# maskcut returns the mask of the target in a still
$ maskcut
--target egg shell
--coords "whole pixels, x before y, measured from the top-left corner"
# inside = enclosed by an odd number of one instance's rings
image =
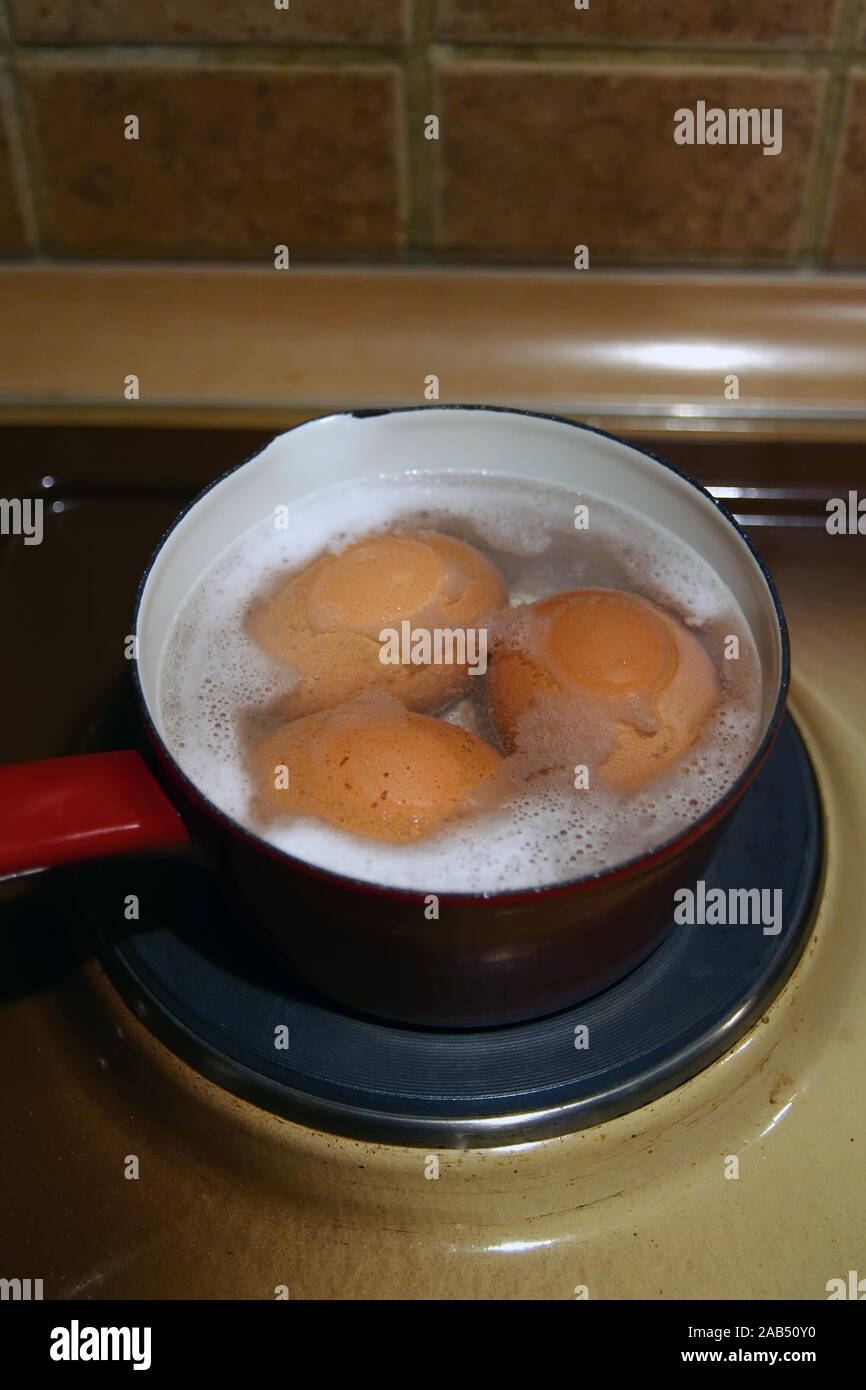
[[[487,612],[508,601],[499,571],[478,551],[455,538],[432,532],[411,531],[364,539],[333,555],[323,555],[252,607],[247,620],[248,631],[256,642],[297,676],[297,683],[278,702],[279,711],[291,719],[344,703],[369,689],[384,689],[411,710],[439,710],[462,693],[472,679],[468,662],[382,663],[379,636],[386,628],[399,631],[407,619],[412,628],[462,630],[477,628]]]
[[[508,789],[507,769],[501,754],[479,736],[434,717],[408,712],[385,695],[369,697],[286,723],[254,746],[251,771],[256,790],[253,808],[264,821],[283,815],[311,815],[356,834],[407,843],[431,832],[452,817],[497,804]]]
[[[496,642],[489,663],[487,689],[489,710],[504,747],[510,752],[524,752],[533,739],[532,712],[536,705],[546,719],[559,722],[560,743],[567,735],[570,718],[577,730],[595,725],[589,741],[606,749],[597,774],[607,789],[632,794],[660,773],[693,744],[720,694],[720,682],[712,661],[697,637],[675,618],[645,598],[612,590],[575,590],[517,609],[517,643]],[[582,762],[583,735],[574,738],[573,763]]]

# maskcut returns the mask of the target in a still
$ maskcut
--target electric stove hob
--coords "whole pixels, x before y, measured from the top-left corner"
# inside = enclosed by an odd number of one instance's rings
[[[152,1033],[201,1074],[256,1106],[312,1127],[363,1140],[446,1148],[483,1147],[566,1134],[638,1108],[673,1089],[720,1057],[748,1030],[783,986],[807,942],[822,866],[822,838],[818,797],[809,759],[789,715],[764,766],[737,808],[705,874],[706,891],[755,888],[782,891],[783,925],[775,935],[761,923],[674,925],[655,952],[622,981],[593,998],[554,1015],[505,1027],[450,1032],[404,1027],[353,1013],[286,977],[285,966],[271,962],[214,874],[195,862],[173,859],[121,859],[91,867],[77,875],[80,916],[92,932],[100,962],[120,995]],[[139,899],[139,921],[125,922],[117,907],[132,893]]]
[[[0,1120],[3,1275],[44,1279],[45,1300],[273,1300],[279,1286],[293,1299],[574,1300],[579,1285],[591,1300],[825,1300],[829,1281],[863,1277],[866,1242],[866,916],[861,882],[866,855],[866,735],[863,723],[864,537],[827,535],[823,499],[864,485],[863,445],[706,443],[689,431],[661,451],[755,513],[745,520],[778,586],[792,638],[791,711],[817,777],[825,860],[810,927],[806,902],[815,795],[795,732],[788,725],[730,825],[747,855],[735,886],[801,880],[804,912],[776,939],[744,927],[676,929],[629,981],[573,1012],[598,1021],[585,1052],[573,1048],[571,1012],[530,1025],[467,1035],[406,1034],[297,993],[283,1005],[296,1019],[288,1056],[260,1049],[276,1075],[292,1059],[296,1095],[248,1053],[243,1065],[255,1104],[238,1096],[241,1066],[228,1041],[230,1012],[213,1018],[213,998],[186,1000],[189,1017],[212,1016],[207,1044],[184,1032],[171,978],[144,982],[144,959],[156,959],[159,933],[175,934],[174,955],[198,956],[202,980],[215,969],[226,997],[278,978],[239,934],[224,936],[230,914],[219,882],[187,862],[131,860],[53,871],[4,885],[0,939],[0,1066],[4,1099]],[[9,602],[0,613],[4,649],[21,657],[5,686],[4,761],[131,746],[141,732],[128,701],[121,727],[103,728],[113,687],[126,668],[121,649],[139,573],[175,512],[206,479],[267,442],[218,430],[173,432],[141,428],[91,430],[6,429],[7,496],[34,496],[49,472],[63,509],[46,506],[44,545],[3,544]],[[717,984],[732,1002],[713,1011],[732,1044],[677,1085],[673,1068],[655,1099],[593,1125],[586,1107],[574,1132],[496,1146],[471,1126],[469,1067],[511,1038],[512,1055],[486,1096],[501,1116],[539,1113],[535,1098],[515,1085],[530,1037],[544,1057],[547,1093],[587,1101],[574,1080],[597,1075],[602,1054],[622,1065],[640,1050],[648,1071],[664,1060],[649,1054],[643,1013],[610,1006],[652,973],[658,985],[686,945],[696,953],[680,992],[706,1001]],[[412,1060],[434,1042],[455,1064],[434,1144],[417,1148],[419,1107],[411,1140],[387,1143],[348,1137],[349,1111],[363,1134],[397,1122],[413,1090],[429,1101],[434,1088]],[[374,1042],[396,1034],[407,1053],[371,1103],[366,1057]],[[324,1051],[312,1024],[323,1030],[351,1025],[357,1085],[347,1084],[347,1049]],[[102,957],[129,1000],[137,991],[148,1010],[145,1027],[92,957],[90,921],[100,926]],[[813,526],[783,490],[799,479],[814,498]],[[778,824],[794,827],[782,874],[767,861],[779,850]],[[123,897],[140,893],[140,921],[124,922]],[[731,951],[753,950],[734,983]],[[779,773],[784,745],[797,750],[786,777]],[[130,1154],[140,1159],[139,1181],[126,1180]],[[274,1112],[277,1093],[298,1122]],[[765,1004],[748,1027],[752,998]]]

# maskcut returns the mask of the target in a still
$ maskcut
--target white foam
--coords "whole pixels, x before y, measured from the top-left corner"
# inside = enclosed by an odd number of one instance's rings
[[[513,478],[408,473],[317,493],[293,509],[287,529],[279,529],[270,515],[248,531],[202,576],[185,601],[167,637],[157,680],[162,737],[185,772],[219,808],[282,850],[308,862],[359,879],[422,892],[493,892],[563,881],[628,860],[671,837],[720,798],[746,764],[758,736],[760,677],[756,648],[744,618],[730,592],[703,559],[671,533],[598,499]],[[406,846],[356,836],[303,816],[260,825],[251,818],[249,785],[242,748],[241,715],[266,705],[291,683],[291,673],[264,654],[242,629],[250,598],[326,550],[335,551],[378,530],[419,525],[453,534],[482,547],[501,568],[513,602],[532,601],[552,592],[581,587],[623,588],[655,600],[693,626],[713,658],[725,686],[724,697],[680,762],[627,802],[599,790],[574,790],[570,773],[548,777],[499,811],[452,824],[447,830]],[[472,728],[484,716],[464,698],[445,717]],[[740,638],[740,661],[725,662],[722,641],[731,632]],[[572,519],[577,502],[590,506],[590,530],[576,532]]]

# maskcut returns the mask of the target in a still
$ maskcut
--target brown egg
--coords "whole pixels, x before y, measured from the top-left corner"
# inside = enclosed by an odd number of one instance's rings
[[[256,745],[253,751],[254,808],[265,821],[283,815],[311,815],[354,833],[397,842],[410,842],[440,827],[448,819],[495,804],[508,788],[506,765],[498,752],[478,736],[437,718],[407,712],[388,696],[373,694],[335,709],[313,714],[285,724]]]
[[[339,554],[320,557],[253,608],[248,619],[249,632],[264,649],[299,675],[298,683],[279,703],[280,711],[292,718],[341,704],[370,688],[385,689],[408,708],[427,711],[441,708],[468,686],[477,652],[475,632],[461,653],[459,644],[444,647],[445,660],[383,662],[380,634],[388,629],[402,636],[406,621],[410,630],[475,630],[487,611],[500,607],[507,599],[496,567],[471,546],[447,536],[423,532],[390,533],[350,545]]]
[[[487,690],[490,713],[506,749],[524,752],[533,737],[532,712],[536,704],[544,721],[559,723],[567,739],[570,721],[577,732],[570,752],[576,765],[581,762],[582,739],[602,750],[598,772],[604,787],[630,793],[660,773],[694,742],[719,695],[720,685],[713,663],[696,636],[660,607],[637,596],[613,590],[579,590],[553,596],[538,603],[514,610],[516,646],[497,641],[489,664]]]

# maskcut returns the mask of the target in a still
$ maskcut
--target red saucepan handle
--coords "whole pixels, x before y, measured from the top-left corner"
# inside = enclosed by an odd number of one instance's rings
[[[182,820],[153,777],[141,755],[133,750],[53,759],[0,768],[0,876],[71,862],[118,854],[178,847],[188,843],[189,837]]]

